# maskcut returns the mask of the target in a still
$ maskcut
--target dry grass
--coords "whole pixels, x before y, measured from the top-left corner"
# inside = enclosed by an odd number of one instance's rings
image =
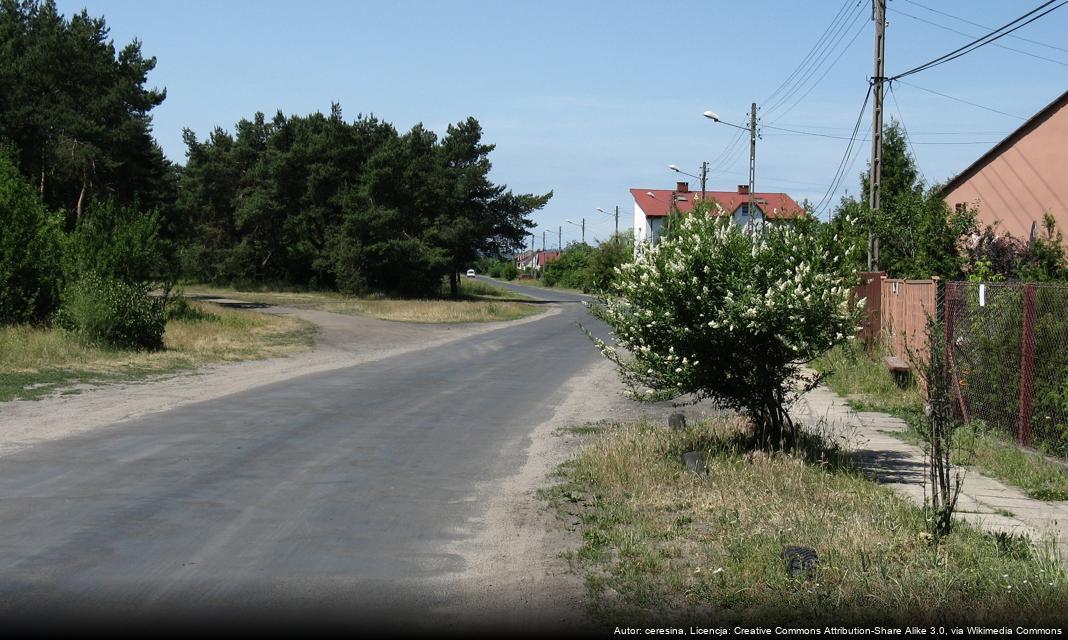
[[[236,361],[284,356],[310,348],[313,344],[313,327],[298,319],[232,309],[206,303],[192,303],[193,308],[204,313],[200,319],[178,319],[167,321],[163,351],[129,351],[109,348],[84,342],[72,334],[59,329],[21,325],[0,327],[0,400],[39,397],[75,383],[136,379],[217,362]]]
[[[234,298],[256,303],[286,306],[354,315],[366,315],[386,320],[428,323],[459,323],[505,321],[518,319],[541,312],[543,308],[525,303],[530,298],[479,282],[462,280],[463,294],[462,299],[402,299],[377,296],[356,297],[333,292],[242,291],[199,285],[186,287],[186,293],[190,295],[209,295]]]
[[[1017,538],[996,538],[962,525],[940,547],[930,544],[923,511],[856,473],[834,451],[821,455],[818,448],[772,455],[748,450],[737,435],[738,423],[723,421],[678,432],[636,424],[609,427],[562,470],[564,482],[545,493],[569,524],[578,519],[584,544],[571,557],[574,568],[585,574],[592,613],[610,625],[656,625],[730,621],[742,623],[896,622],[920,625],[952,621],[992,624],[1009,616],[1037,624],[1068,612],[1068,577],[1055,559]],[[789,577],[780,554],[786,545],[810,546],[820,554],[820,567],[810,579]],[[680,454],[691,449],[707,453],[708,476],[693,475],[680,463]]]

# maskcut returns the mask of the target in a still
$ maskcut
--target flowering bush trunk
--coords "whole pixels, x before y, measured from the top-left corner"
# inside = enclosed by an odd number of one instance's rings
[[[654,246],[641,245],[635,262],[621,266],[613,292],[590,305],[591,313],[612,327],[615,345],[593,338],[604,355],[615,363],[633,398],[653,402],[693,394],[694,400],[711,399],[721,406],[742,411],[752,419],[755,437],[763,445],[778,446],[794,431],[787,410],[801,383],[801,366],[856,331],[858,310],[848,309],[848,295],[856,277],[843,266],[845,257],[829,250],[808,219],[755,230],[739,227],[725,217],[690,215],[675,220],[670,234]]]

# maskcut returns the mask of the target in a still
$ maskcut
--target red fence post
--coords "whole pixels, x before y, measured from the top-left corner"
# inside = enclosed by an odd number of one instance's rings
[[[1018,433],[1018,441],[1025,446],[1029,445],[1033,410],[1034,388],[1034,378],[1035,338],[1034,334],[1035,314],[1035,284],[1025,284],[1023,289],[1022,329],[1021,340],[1020,391]]]

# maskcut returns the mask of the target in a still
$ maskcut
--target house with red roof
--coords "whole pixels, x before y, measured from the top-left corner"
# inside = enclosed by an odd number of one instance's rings
[[[749,211],[750,196],[747,185],[739,185],[736,191],[707,191],[703,193],[690,191],[688,182],[678,182],[674,190],[634,188],[630,190],[635,202],[634,217],[635,242],[647,241],[653,244],[659,239],[664,221],[671,212],[690,213],[702,199],[715,202],[718,215],[729,216],[739,225],[748,225],[794,218],[804,215],[804,209],[785,193],[754,192],[752,200],[754,212]]]
[[[555,250],[542,250],[532,251],[528,250],[513,256],[518,270],[531,269],[541,270],[549,263],[559,258],[560,252]]]

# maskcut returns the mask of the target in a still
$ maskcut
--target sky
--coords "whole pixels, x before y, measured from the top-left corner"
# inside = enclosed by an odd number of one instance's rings
[[[158,58],[147,85],[168,90],[166,101],[153,111],[154,134],[170,160],[185,163],[184,127],[202,139],[216,126],[232,131],[236,122],[256,114],[329,112],[332,101],[341,103],[346,119],[370,113],[404,131],[419,123],[443,135],[447,126],[473,115],[482,124],[485,142],[494,144],[492,179],[522,193],[555,193],[547,207],[534,214],[537,236],[554,248],[562,226],[564,245],[579,239],[584,218],[588,243],[608,238],[614,218],[596,210],[620,208],[620,229],[632,225],[633,202],[628,189],[672,188],[677,180],[699,181],[669,171],[669,163],[696,175],[703,160],[710,162],[709,190],[732,190],[748,181],[748,134],[701,116],[714,110],[724,122],[746,125],[751,102],[757,102],[761,135],[756,148],[756,191],[785,192],[798,201],[825,202],[823,218],[843,194],[857,195],[870,152],[870,104],[861,120],[865,135],[855,146],[837,190],[832,189],[873,73],[874,32],[870,0],[674,0],[669,2],[614,0],[378,0],[289,0],[57,0],[66,16],[83,10],[105,18],[117,48],[137,38],[145,55]],[[1068,10],[1066,6],[975,52],[896,82],[885,100],[886,116],[905,123],[922,176],[931,184],[951,178],[1068,88]],[[889,77],[936,58],[1040,5],[1041,0],[888,0],[885,68]]]

